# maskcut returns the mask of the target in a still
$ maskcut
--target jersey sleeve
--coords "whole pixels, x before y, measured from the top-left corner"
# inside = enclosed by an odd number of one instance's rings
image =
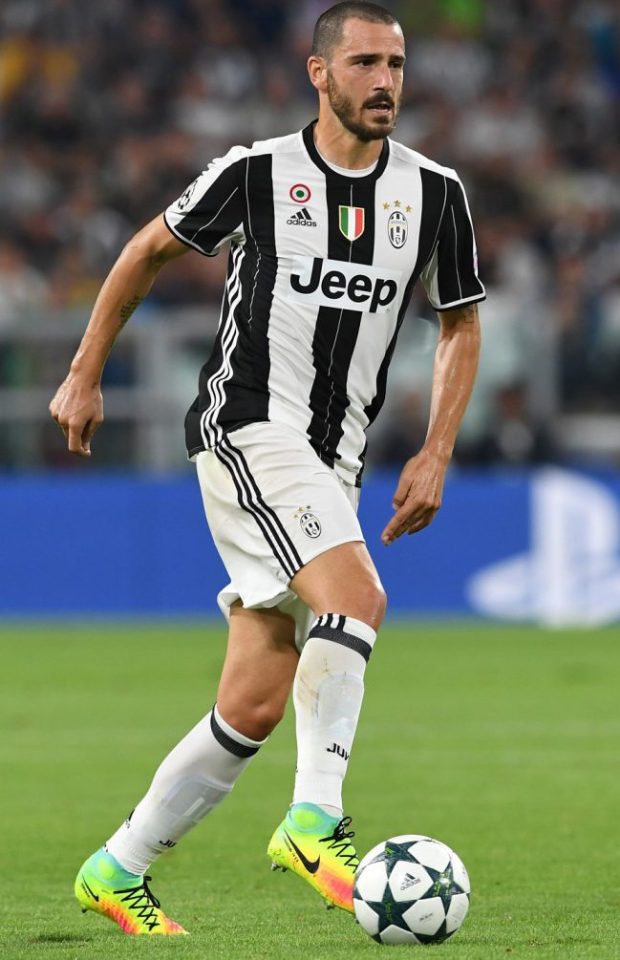
[[[483,300],[487,294],[478,276],[478,261],[473,226],[464,189],[459,179],[449,179],[446,201],[434,250],[421,276],[430,304],[437,310],[447,310]]]
[[[228,239],[243,243],[244,235],[243,223],[245,207],[245,170],[248,153],[247,148],[234,147],[224,157],[215,159],[209,165],[164,212],[164,219],[169,229],[178,239],[207,256],[214,256]]]

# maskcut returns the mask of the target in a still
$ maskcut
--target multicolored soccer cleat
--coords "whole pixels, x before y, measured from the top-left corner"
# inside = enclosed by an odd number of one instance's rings
[[[306,880],[323,898],[329,907],[335,906],[353,913],[353,888],[355,871],[360,861],[351,840],[355,833],[346,829],[351,823],[350,816],[340,819],[331,817],[318,806],[308,803],[300,803],[292,806],[285,819],[275,831],[268,846],[267,853],[272,862],[272,870],[290,870]]]
[[[127,935],[167,935],[188,933],[178,923],[168,918],[161,909],[159,902],[148,887],[149,876],[137,876],[124,870],[113,857],[103,848],[94,853],[83,865],[76,878],[74,890],[84,912],[91,910],[102,914],[117,923]]]

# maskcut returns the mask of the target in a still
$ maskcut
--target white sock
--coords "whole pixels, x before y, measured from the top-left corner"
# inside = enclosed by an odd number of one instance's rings
[[[364,692],[363,676],[377,633],[368,625],[356,619],[337,614],[324,614],[313,623],[299,661],[293,688],[296,723],[298,756],[293,803],[312,802],[337,815],[342,814],[342,786],[355,734]]]
[[[148,792],[125,822],[107,842],[105,847],[127,871],[141,875],[160,854],[176,845],[179,840],[228,795],[237,779],[264,741],[254,741],[234,730],[221,716],[216,704],[212,711],[198,723],[170,753],[158,768]]]

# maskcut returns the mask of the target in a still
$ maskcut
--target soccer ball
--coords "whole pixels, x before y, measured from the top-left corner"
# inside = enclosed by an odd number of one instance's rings
[[[457,854],[440,841],[422,835],[401,835],[389,839],[372,848],[361,861],[356,872],[353,896],[355,915],[362,928],[377,942],[385,944],[427,944],[440,943],[456,932],[463,923],[469,908],[470,883],[466,869]]]

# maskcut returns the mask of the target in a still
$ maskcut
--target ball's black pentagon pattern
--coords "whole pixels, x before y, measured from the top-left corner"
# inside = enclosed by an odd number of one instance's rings
[[[371,865],[370,864],[378,862],[383,862],[386,860],[384,851],[381,851],[374,856],[363,864],[364,869],[365,868]]]
[[[387,841],[384,848],[383,856],[388,866],[388,877],[396,862],[403,860],[418,863],[413,853],[410,853],[409,846],[401,843],[396,843],[392,841]]]
[[[359,863],[356,873],[358,874],[368,865],[372,862],[376,862],[378,860],[383,860],[383,858],[385,847],[385,842],[376,845],[367,852]]]
[[[458,930],[465,917],[469,900],[469,882],[466,871],[457,856],[441,842],[418,835],[403,835],[386,841],[372,849],[361,862],[356,877],[354,896],[367,921],[361,925],[373,939],[380,943],[415,942],[422,944],[442,943]],[[374,895],[365,898],[359,886],[359,878],[366,868],[383,862],[387,883],[379,888],[366,885],[367,893]],[[456,881],[453,863],[456,863],[460,883]],[[380,868],[374,866],[370,873],[375,874]],[[407,869],[406,864],[415,865],[415,869]],[[452,911],[449,907],[456,896]],[[423,902],[428,902],[428,907],[422,907]],[[431,866],[432,862],[443,867]]]
[[[385,931],[387,927],[394,926],[410,932],[411,929],[403,917],[404,913],[411,908],[412,901],[399,902],[394,899],[391,888],[388,883],[385,890],[384,896],[382,901],[367,901],[368,905],[376,913],[379,918],[379,924],[378,935]]]
[[[455,931],[448,933],[446,928],[447,926],[445,919],[436,933],[432,935],[427,935],[419,932],[414,934],[421,944],[438,944],[443,942],[451,936]]]
[[[430,867],[424,867],[433,881],[433,886],[423,895],[426,897],[440,897],[444,903],[445,909],[447,910],[454,894],[464,892],[459,885],[455,883],[452,866],[450,863],[445,871],[437,871]]]

